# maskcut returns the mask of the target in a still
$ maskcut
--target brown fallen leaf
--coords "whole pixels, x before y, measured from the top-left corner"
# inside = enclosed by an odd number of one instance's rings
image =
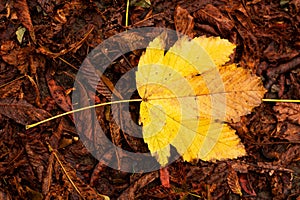
[[[272,85],[279,75],[280,76],[282,74],[292,70],[299,66],[300,62],[300,57],[296,57],[292,59],[285,63],[280,64],[276,67],[270,68],[268,68],[267,73],[267,77],[270,79],[271,83],[268,83]]]
[[[278,166],[288,166],[291,162],[295,161],[299,161],[300,150],[300,146],[298,145],[297,145],[289,147],[286,151],[285,149],[285,152],[281,154],[277,162]]]
[[[289,120],[294,123],[300,125],[300,104],[294,103],[283,103],[279,102],[281,103],[276,103],[276,104],[273,109],[279,114],[276,115],[278,120],[282,122],[286,120]]]
[[[201,24],[209,24],[210,28],[211,27],[223,37],[227,35],[232,34],[232,31],[231,31],[234,27],[234,23],[229,19],[221,13],[220,9],[216,7],[211,4],[207,4],[204,9],[200,9],[194,14],[195,20],[199,20]]]
[[[0,88],[2,88],[10,82],[18,80],[24,77],[19,77],[18,72],[18,71],[14,66],[10,65],[6,65],[5,67],[1,68],[0,73]],[[18,77],[20,78],[17,78]]]
[[[133,199],[137,199],[137,197],[135,195],[138,190],[144,187],[153,181],[157,178],[158,178],[158,173],[159,172],[155,171],[144,175],[144,176],[140,178],[129,187],[120,195],[118,199],[121,200]]]
[[[249,182],[248,177],[247,179],[247,174],[240,174],[239,179],[242,189],[247,193],[252,196],[256,196],[256,194],[251,185]]]
[[[188,36],[191,38],[193,38],[195,33],[194,32],[194,19],[189,13],[186,9],[184,9],[178,5],[176,8],[174,15],[174,20],[176,31],[180,33]]]
[[[238,176],[236,171],[231,167],[229,167],[229,172],[227,176],[227,182],[232,192],[241,196],[242,196],[241,185],[240,187]]]
[[[72,110],[72,105],[70,96],[68,96],[65,92],[64,88],[62,86],[58,85],[57,84],[53,77],[53,75],[52,77],[49,71],[46,74],[46,78],[49,90],[52,97],[55,101],[58,106],[63,110],[67,112]],[[71,115],[69,115],[72,121],[74,121],[73,116]]]
[[[5,99],[0,99],[0,114],[2,114],[6,116],[23,125],[31,124],[35,122],[43,120],[50,117],[51,115],[46,111],[42,109],[37,108],[30,104],[25,100],[24,99],[18,100],[17,100],[10,98],[3,98]]]
[[[277,112],[276,116],[278,120],[277,127],[277,131],[275,137],[283,139],[285,139],[291,142],[295,142],[300,141],[300,104],[294,103],[283,103],[279,102],[281,103],[276,103],[276,104],[273,109],[276,113]]]
[[[278,122],[277,127],[276,137],[281,139],[285,139],[289,141],[290,142],[300,142],[300,125],[292,124],[294,123],[284,122]]]
[[[24,81],[23,79],[15,79],[15,80],[10,82],[6,84],[2,87],[0,85],[0,94],[1,98],[16,97],[20,91],[22,85]]]
[[[72,44],[70,44],[69,48],[63,49],[59,52],[53,52],[46,47],[40,45],[40,47],[35,50],[38,52],[53,58],[56,58],[65,54],[71,51],[76,52],[82,45],[85,42],[89,35],[94,29],[94,27],[92,27],[83,37],[81,40]]]
[[[42,185],[42,193],[43,195],[47,195],[47,194],[50,190],[50,189],[52,182],[53,169],[54,157],[55,159],[53,152],[49,157],[48,161],[48,165],[46,170],[46,174],[43,178]]]
[[[0,55],[5,62],[10,65],[16,66],[21,73],[21,74],[25,74],[28,72],[29,62],[29,57],[28,55],[32,52],[33,48],[29,46],[30,47],[25,47],[21,48],[18,44],[13,41],[5,41],[7,42],[3,42],[0,48]]]
[[[28,5],[26,0],[17,0],[19,1],[14,1],[14,3],[13,5],[17,12],[18,17],[21,22],[24,26],[26,28],[27,28],[30,34],[30,36],[33,42],[35,43],[36,39],[35,37],[34,28],[32,22]]]
[[[72,191],[77,193],[82,199],[92,200],[96,199],[103,200],[109,200],[109,196],[99,194],[98,192],[89,185],[85,183],[82,179],[77,176],[76,171],[71,165],[71,164],[66,161],[63,156],[62,156],[54,149],[48,144],[49,149],[54,156],[56,160],[56,164],[51,167],[55,167],[56,171],[59,167],[61,171],[60,174],[62,184],[63,182],[63,187],[65,187]]]
[[[28,198],[34,200],[41,200],[43,199],[43,195],[38,191],[31,188],[27,186],[25,186],[25,188]]]

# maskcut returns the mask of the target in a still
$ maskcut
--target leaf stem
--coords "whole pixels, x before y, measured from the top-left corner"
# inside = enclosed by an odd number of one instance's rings
[[[129,13],[129,8],[130,0],[127,0],[126,7],[126,13],[125,20],[125,24],[126,30],[128,27],[128,19],[129,21],[128,17]]]
[[[267,102],[280,102],[295,103],[300,103],[300,100],[296,100],[286,99],[262,99],[262,101]]]
[[[110,102],[103,103],[89,106],[77,109],[60,114],[44,120],[38,122],[33,124],[27,125],[25,127],[26,130],[34,127],[41,124],[52,120],[63,116],[71,114],[82,111],[87,110],[93,108],[99,107],[107,105],[118,104],[118,103],[135,102],[140,102],[143,100],[141,99],[131,99],[129,100],[122,100]]]

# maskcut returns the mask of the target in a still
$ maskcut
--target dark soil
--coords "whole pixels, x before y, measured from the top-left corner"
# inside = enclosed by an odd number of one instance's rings
[[[151,0],[151,6],[145,1],[130,1],[128,26],[126,28],[126,1],[118,0],[109,1],[83,0],[0,0],[0,7],[0,178],[0,199],[104,199],[105,195],[113,199],[293,199],[300,200],[300,103],[264,102],[250,114],[242,117],[240,122],[229,124],[235,129],[246,149],[248,155],[234,160],[212,162],[196,161],[192,163],[183,162],[180,158],[165,169],[144,173],[129,173],[110,168],[112,160],[122,164],[121,159],[134,159],[127,155],[118,154],[114,147],[93,146],[102,159],[96,159],[85,146],[99,144],[106,145],[92,122],[91,111],[85,111],[79,116],[88,122],[75,127],[73,115],[67,115],[26,130],[24,126],[71,110],[78,102],[71,102],[75,82],[79,83],[76,90],[97,103],[111,102],[111,92],[121,76],[126,80],[114,96],[113,100],[125,98],[126,93],[134,94],[128,98],[139,98],[134,88],[135,80],[122,76],[137,66],[144,49],[134,49],[134,45],[145,43],[159,34],[153,31],[141,36],[133,29],[144,27],[158,27],[176,30],[191,37],[206,36],[220,36],[238,45],[231,61],[261,77],[267,90],[265,99],[300,99],[300,0],[263,1],[197,0],[175,1]],[[141,129],[138,125],[139,103],[130,103],[130,113],[122,112],[118,119],[111,118],[115,107],[107,106],[96,108],[97,118],[103,132],[114,145],[131,152],[148,152],[147,146],[142,139],[131,135],[141,135]],[[130,36],[133,43],[111,43],[105,48],[100,49],[102,54],[114,59],[97,84],[96,93],[92,88],[83,90],[80,85],[82,80],[76,81],[75,77],[84,60],[91,51],[110,37],[128,31],[133,30]],[[91,71],[85,71],[83,77],[87,80],[96,74]],[[170,188],[163,182],[162,175],[170,180]],[[124,55],[119,51],[123,48],[128,48],[129,52]],[[99,60],[101,67],[107,60]],[[124,106],[120,105],[116,109],[125,110]],[[78,135],[78,131],[83,131],[84,135]],[[95,83],[87,81],[87,86]]]

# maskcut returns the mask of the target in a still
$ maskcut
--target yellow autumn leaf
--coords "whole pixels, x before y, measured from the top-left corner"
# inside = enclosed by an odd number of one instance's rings
[[[143,126],[143,137],[151,152],[162,166],[166,165],[170,156],[170,145],[175,147],[184,160],[189,161],[200,159],[207,161],[237,158],[237,157],[247,155],[243,145],[233,129],[223,122],[239,121],[240,116],[250,113],[252,108],[260,104],[265,91],[259,78],[243,68],[239,68],[234,64],[227,66],[222,66],[229,60],[229,56],[233,52],[235,45],[226,40],[215,37],[207,38],[201,37],[190,40],[184,37],[180,39],[165,53],[163,36],[161,35],[151,42],[145,52],[141,57],[136,74],[136,82],[139,94],[143,100],[140,107],[140,121]]]

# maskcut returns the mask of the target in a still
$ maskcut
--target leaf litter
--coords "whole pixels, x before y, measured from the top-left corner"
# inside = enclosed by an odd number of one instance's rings
[[[110,36],[126,30],[123,24],[126,6],[123,1],[101,2],[76,0],[71,2],[38,0],[29,2],[21,1],[26,8],[21,13],[18,4],[13,1],[0,3],[1,16],[2,22],[0,26],[1,45],[0,60],[0,87],[2,105],[0,119],[0,174],[2,178],[0,182],[0,199],[20,198],[27,199],[35,198],[40,199],[61,198],[78,199],[78,195],[63,172],[61,167],[48,150],[47,142],[55,139],[51,136],[60,128],[62,133],[55,135],[59,141],[66,133],[76,135],[67,126],[73,126],[68,118],[64,119],[67,123],[61,123],[61,119],[30,130],[23,129],[25,124],[32,123],[62,112],[55,104],[45,98],[51,99],[45,79],[46,71],[44,67],[54,67],[55,71],[76,74],[76,70],[68,65],[79,66],[91,49]],[[227,161],[205,162],[200,160],[192,164],[179,160],[168,166],[170,188],[162,186],[157,172],[141,174],[121,174],[116,170],[108,169],[104,163],[96,168],[98,162],[88,153],[80,140],[57,150],[64,166],[71,169],[66,170],[74,181],[83,187],[82,195],[90,194],[87,188],[92,177],[95,189],[100,194],[108,194],[111,199],[123,198],[156,199],[200,198],[205,199],[239,198],[230,188],[227,178],[230,173],[229,161],[238,175],[244,198],[251,199],[251,186],[258,199],[298,199],[300,194],[299,179],[299,124],[297,118],[298,104],[263,103],[238,122],[227,123],[236,130],[249,156]],[[239,63],[240,67],[251,70],[257,75],[263,78],[264,84],[268,91],[265,98],[300,99],[298,59],[299,55],[299,31],[296,27],[299,22],[299,4],[295,1],[281,2],[245,1],[171,1],[153,0],[150,7],[130,6],[131,21],[128,25],[132,28],[148,26],[166,27],[199,37],[204,35],[225,38],[237,45],[229,63]],[[107,136],[117,135],[120,146],[128,148],[136,143],[117,132],[119,128],[109,128],[110,118],[103,117],[105,110],[99,109],[99,118]],[[104,74],[113,85],[131,67],[117,58],[116,72]],[[34,89],[28,90],[29,84],[20,79],[10,82],[24,74],[32,77],[40,91],[38,95]],[[97,94],[101,101],[110,95],[110,89],[102,84]],[[16,32],[21,23],[27,30],[23,36],[22,44],[18,44]],[[56,80],[65,88],[73,88],[65,79]],[[141,55],[131,52],[127,60],[139,60]],[[115,151],[107,151],[102,155],[108,160],[115,155]],[[138,143],[131,151],[146,149],[146,144]],[[37,104],[36,95],[41,96],[41,105]],[[131,115],[138,120],[137,108]],[[129,131],[131,125],[124,122],[123,126]],[[62,56],[66,62],[62,62],[57,56]],[[93,170],[98,170],[93,176]],[[178,13],[185,16],[180,18]],[[32,58],[36,59],[34,64]],[[134,103],[132,106],[138,108]]]

